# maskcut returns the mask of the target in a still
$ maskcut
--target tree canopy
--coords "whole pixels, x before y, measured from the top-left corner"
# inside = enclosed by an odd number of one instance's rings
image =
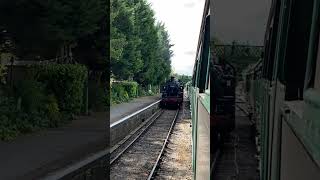
[[[0,3],[0,29],[7,30],[17,46],[16,48],[17,52],[15,52],[19,57],[26,58],[32,58],[36,56],[40,56],[46,59],[55,57],[63,44],[77,43],[81,43],[80,40],[91,38],[92,46],[100,46],[95,42],[93,42],[92,37],[96,41],[102,28],[104,22],[106,22],[107,6],[105,0],[49,0],[45,1],[41,0],[2,0]],[[105,60],[107,60],[106,55],[104,55]],[[104,35],[107,36],[106,31]]]
[[[153,11],[148,3],[144,0],[111,0],[111,36],[110,45],[111,71],[115,78],[121,80],[125,80],[132,79],[143,85],[152,84],[159,84],[164,81],[169,75],[171,71],[171,58],[173,54],[171,47],[169,36],[164,24],[160,22],[156,23]]]
[[[181,81],[182,85],[184,85],[190,81],[192,80],[192,76],[185,75],[181,75],[174,73],[176,74],[171,75],[173,76],[177,79]]]

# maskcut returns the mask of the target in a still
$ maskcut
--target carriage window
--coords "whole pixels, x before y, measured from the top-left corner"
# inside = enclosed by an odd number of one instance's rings
[[[200,93],[204,93],[204,91],[206,87],[207,76],[210,54],[209,48],[210,35],[209,30],[210,24],[207,22],[210,22],[210,16],[206,16],[206,21],[204,29],[205,34],[204,32],[203,42],[204,40],[203,47],[203,51],[201,51],[201,58],[198,71],[199,71],[198,87]]]
[[[310,36],[310,41],[311,39],[309,50],[309,55],[307,64],[307,68],[305,82],[305,89],[312,88],[314,88],[318,90],[320,89],[320,73],[320,66],[320,19],[317,14],[319,13],[316,13],[312,15],[315,15],[316,17],[312,23],[312,30]],[[314,7],[315,11],[316,7]]]
[[[196,87],[196,84],[197,72],[198,60],[196,60],[194,66],[193,74],[192,79],[192,86]]]
[[[313,1],[292,1],[292,3],[289,23],[290,25],[288,33],[287,46],[284,61],[282,65],[284,75],[279,79],[285,84],[286,88],[285,99],[288,100],[299,100],[303,99],[303,93],[305,77],[306,69],[306,64],[308,56],[309,37],[310,35],[313,4]]]
[[[314,81],[314,88],[318,90],[319,92],[320,90],[320,47],[318,44],[318,54],[316,64],[315,76]],[[320,39],[319,42],[320,44]]]

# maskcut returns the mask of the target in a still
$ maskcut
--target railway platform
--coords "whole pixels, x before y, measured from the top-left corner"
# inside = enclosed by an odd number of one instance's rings
[[[160,99],[160,95],[157,95],[153,96],[149,96],[138,98],[135,99],[129,102],[125,103],[118,104],[110,107],[110,124],[111,124],[132,113],[138,111],[138,110],[151,104]]]
[[[59,128],[50,129],[35,133],[19,137],[11,142],[0,142],[0,179],[7,180],[28,180],[41,179],[49,173],[55,172],[62,168],[66,167],[98,152],[106,149],[107,136],[106,129],[106,118],[110,115],[106,113],[94,113],[90,116],[79,116],[69,124]]]

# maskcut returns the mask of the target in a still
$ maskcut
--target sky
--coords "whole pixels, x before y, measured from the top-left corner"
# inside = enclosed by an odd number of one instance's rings
[[[195,59],[199,35],[205,0],[148,0],[151,6],[155,13],[156,20],[164,23],[168,32],[170,36],[171,44],[175,44],[172,48],[174,55],[171,60],[174,73],[182,74],[187,75],[192,75],[192,72]]]
[[[222,41],[226,44],[230,44],[234,40],[238,41],[245,43],[248,41],[251,45],[263,45],[263,42],[265,31],[267,21],[271,3],[271,0],[214,0],[214,4],[210,4],[210,8],[212,9],[213,18],[210,18],[210,26],[211,24],[210,33],[211,37],[215,37]]]

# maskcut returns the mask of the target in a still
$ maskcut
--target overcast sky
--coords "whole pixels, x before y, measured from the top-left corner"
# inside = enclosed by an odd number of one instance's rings
[[[225,43],[230,43],[234,40],[244,42],[249,41],[250,44],[255,45],[263,45],[263,42],[268,15],[271,3],[271,0],[211,0],[214,4],[210,4],[210,6],[213,10],[211,14],[213,14],[213,18],[210,18],[211,23],[210,34],[212,38],[212,34],[213,35]]]
[[[195,59],[196,51],[200,29],[205,0],[148,0],[150,3],[152,8],[155,12],[156,19],[165,23],[165,25],[170,36],[171,42],[174,46],[172,48],[174,55],[172,58],[172,66],[175,73],[188,75],[192,74],[193,67]]]

